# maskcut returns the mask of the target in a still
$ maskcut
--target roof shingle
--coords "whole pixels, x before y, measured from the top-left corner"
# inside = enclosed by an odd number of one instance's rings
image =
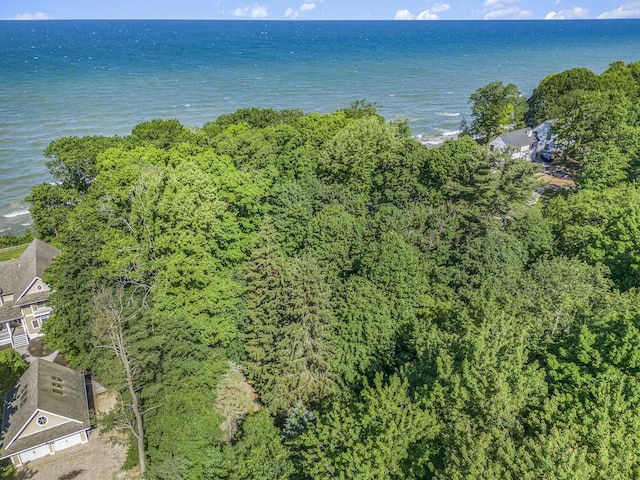
[[[90,424],[84,375],[66,367],[40,359],[36,359],[5,398],[0,444],[0,459],[90,428]],[[15,439],[38,410],[70,419],[67,423],[20,438]]]

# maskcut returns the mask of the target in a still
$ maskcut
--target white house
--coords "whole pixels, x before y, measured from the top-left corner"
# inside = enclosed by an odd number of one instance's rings
[[[518,159],[535,160],[538,154],[550,157],[553,144],[553,140],[550,128],[550,122],[546,121],[534,128],[525,128],[503,133],[489,143],[489,148],[493,151],[508,152],[513,159]]]
[[[20,466],[29,461],[49,455],[53,455],[58,451],[87,442],[90,425],[85,379],[84,375],[68,368],[42,359],[36,359],[18,381],[12,390],[5,395],[0,442],[0,459],[10,458],[14,466]]]

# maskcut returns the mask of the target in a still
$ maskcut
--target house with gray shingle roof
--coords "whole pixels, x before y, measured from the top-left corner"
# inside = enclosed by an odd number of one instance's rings
[[[13,389],[6,394],[4,401],[2,428],[0,432],[0,459],[10,458],[14,466],[20,466],[29,461],[49,455],[53,455],[58,451],[87,442],[90,425],[85,378],[83,374],[63,366],[41,359],[36,359],[17,382]]]
[[[536,137],[532,129],[528,128],[505,132],[489,143],[489,149],[494,150],[505,151],[511,154],[512,158],[517,159],[531,159],[532,152],[535,152],[534,144],[536,143]]]
[[[46,303],[51,289],[42,279],[45,270],[51,263],[54,257],[61,253],[58,249],[38,239],[34,239],[18,259],[0,262],[0,345],[9,344],[15,347],[27,345],[30,339],[42,336],[41,328],[43,323],[50,315],[51,309]]]
[[[550,127],[551,121],[546,121],[534,128],[527,128],[506,132],[497,137],[488,144],[491,151],[495,150],[509,153],[513,159],[535,160],[536,156],[539,152],[545,152],[551,148],[553,144],[553,140],[550,131]]]

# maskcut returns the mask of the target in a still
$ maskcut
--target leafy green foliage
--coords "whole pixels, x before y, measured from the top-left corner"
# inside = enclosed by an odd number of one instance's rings
[[[34,237],[32,231],[26,231],[22,236],[17,236],[10,232],[7,234],[0,237],[0,248],[4,248],[16,246],[27,245],[32,241]]]
[[[123,142],[119,137],[107,137],[95,136],[93,137],[62,137],[52,142],[47,148],[44,153],[46,157],[50,158],[47,165],[51,173],[66,189],[73,190],[81,194],[85,194],[98,173],[97,160],[98,155],[111,147],[115,147]]]
[[[601,262],[608,266],[614,279],[621,289],[638,285],[638,239],[640,238],[638,230],[640,193],[635,186],[626,185],[602,190],[581,190],[565,198],[559,197],[551,202],[547,208],[547,215],[556,234],[559,249],[567,254],[572,255],[592,263]]]
[[[597,75],[588,69],[584,68],[574,68],[560,73],[552,74],[542,79],[539,84],[534,90],[531,96],[527,101],[528,107],[525,117],[528,125],[534,126],[544,121],[557,118],[562,114],[563,105],[559,103],[564,96],[574,90],[581,89],[585,91],[593,91],[597,89],[598,80]]]
[[[565,157],[580,158],[591,149],[589,145],[599,142],[603,143],[617,137],[618,131],[626,124],[631,102],[623,93],[617,90],[588,92],[583,90],[574,90],[562,96],[564,110],[552,127],[557,135],[557,142],[562,150]]]
[[[248,278],[251,304],[255,306],[247,336],[249,358],[248,373],[255,381],[262,400],[275,412],[284,412],[298,402],[311,403],[326,397],[332,392],[334,380],[330,368],[334,319],[329,303],[330,292],[315,262],[307,256],[289,263],[273,251],[274,245],[268,240],[272,233],[268,223],[263,230],[265,244],[256,252]]]
[[[464,478],[633,478],[640,475],[638,460],[639,349],[638,270],[640,263],[637,180],[640,174],[640,66],[616,62],[600,75],[580,68],[543,78],[526,105],[529,125],[553,119],[557,156],[576,168],[577,189],[540,194],[539,169],[531,163],[489,153],[483,142],[522,123],[525,103],[516,86],[493,82],[471,95],[473,119],[467,135],[431,149],[412,139],[406,122],[386,123],[373,105],[362,100],[329,115],[248,107],[191,130],[174,120],[153,120],[137,126],[127,138],[63,138],[47,150],[58,184],[35,186],[29,199],[38,237],[53,241],[63,250],[44,277],[52,287],[53,316],[44,324],[50,345],[65,352],[71,363],[93,370],[110,385],[123,384],[113,359],[91,342],[96,291],[125,290],[137,311],[122,327],[138,388],[123,397],[122,407],[138,396],[150,479]],[[113,413],[112,419],[129,419],[126,408]]]
[[[77,193],[75,189],[60,188],[59,186],[46,183],[33,187],[26,200],[31,203],[29,210],[34,222],[38,225],[37,229],[39,237],[49,241],[58,237],[67,226],[67,218],[79,201]]]
[[[4,396],[14,385],[28,367],[28,363],[16,352],[13,350],[0,350],[0,395],[3,399]]]
[[[245,480],[254,479],[259,480],[282,479],[292,478],[295,471],[294,465],[290,458],[292,453],[280,442],[280,431],[274,424],[272,419],[263,408],[258,412],[249,416],[243,421],[237,442],[234,446],[226,448],[225,462],[227,469],[226,478],[237,480]]]
[[[400,479],[421,478],[425,473],[425,459],[428,453],[429,441],[433,438],[435,427],[432,416],[421,407],[420,403],[413,400],[408,392],[408,384],[395,375],[386,382],[378,373],[370,386],[366,385],[357,397],[345,405],[336,404],[333,409],[319,419],[315,427],[300,437],[299,442],[302,448],[303,466],[308,478],[380,479],[387,478]]]
[[[156,119],[151,121],[142,123],[134,127],[131,135],[128,139],[133,145],[150,145],[162,150],[167,150],[176,143],[188,139],[188,133],[177,119],[168,120]]]
[[[487,143],[494,137],[505,131],[521,127],[524,123],[524,115],[526,107],[526,99],[520,92],[516,85],[512,84],[505,85],[498,81],[487,84],[475,91],[469,98],[469,102],[472,103],[471,110],[472,120],[467,129],[467,133],[477,139],[482,143]]]
[[[341,130],[329,143],[324,154],[319,160],[320,174],[326,181],[343,184],[358,193],[367,193],[371,189],[372,175],[380,163],[387,162],[394,138],[392,129],[384,124],[377,116],[365,116],[354,121]]]

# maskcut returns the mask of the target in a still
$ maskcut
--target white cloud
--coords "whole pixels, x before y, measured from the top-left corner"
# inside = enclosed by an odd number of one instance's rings
[[[317,3],[323,3],[325,0],[318,0],[314,2],[307,2],[302,4],[298,9],[288,8],[285,11],[285,18],[291,19],[295,19],[299,17],[301,13],[311,11],[315,9]]]
[[[417,20],[436,20],[438,19],[438,15],[431,13],[428,9],[419,13],[416,17]]]
[[[485,15],[484,19],[488,20],[505,19],[524,19],[533,17],[534,13],[528,10],[522,10],[518,7],[514,6],[514,7],[499,8],[495,10],[490,11]]]
[[[589,17],[589,12],[587,9],[580,7],[572,7],[574,8],[563,9],[557,12],[555,11],[551,11],[546,14],[544,18],[547,20],[552,20],[575,19],[583,19]]]
[[[505,6],[514,4],[518,2],[518,0],[486,0],[483,4],[484,9],[485,8],[504,8]]]
[[[251,10],[251,18],[258,19],[262,19],[268,17],[268,12],[267,7],[260,5],[254,5]]]
[[[406,9],[400,10],[397,11],[394,17],[395,20],[438,20],[439,18],[436,12],[441,12],[445,11],[449,9],[449,5],[445,4],[435,4],[435,9],[427,9],[415,15],[410,11]]]
[[[233,12],[233,16],[243,18],[249,17],[249,16],[253,19],[262,19],[268,17],[268,11],[266,7],[255,3],[252,7],[244,6],[236,8]]]
[[[517,5],[520,0],[486,0],[482,3],[486,13],[484,19],[490,20],[495,19],[521,19],[532,18],[535,14],[529,10],[521,10]]]
[[[415,17],[409,10],[405,9],[403,10],[398,10],[395,15],[394,18],[396,20],[413,20]]]
[[[450,5],[446,3],[436,3],[430,9],[432,13],[441,13],[449,10],[450,9]]]
[[[48,20],[52,18],[50,14],[42,12],[38,12],[36,13],[25,13],[17,15],[12,18],[14,20]]]
[[[640,1],[634,1],[622,5],[614,10],[608,12],[604,12],[597,17],[600,19],[612,19],[635,18],[640,18]]]
[[[247,17],[249,12],[249,7],[245,6],[246,7],[239,7],[234,10],[233,15],[236,17]]]

